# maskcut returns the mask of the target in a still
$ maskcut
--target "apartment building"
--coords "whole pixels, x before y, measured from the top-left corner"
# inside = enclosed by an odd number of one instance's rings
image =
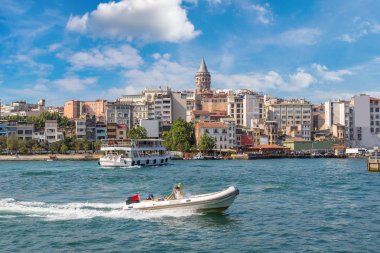
[[[264,97],[252,91],[246,90],[241,90],[236,93],[232,92],[228,95],[227,102],[228,103],[227,108],[227,114],[234,118],[237,125],[241,125],[245,127],[251,128],[255,126],[259,121],[259,120],[263,118],[263,111]]]
[[[103,122],[97,122],[95,126],[95,140],[97,141],[105,139],[107,139],[107,125]]]
[[[50,143],[51,143],[63,140],[64,138],[64,137],[63,133],[58,131],[58,124],[57,120],[46,120],[45,125],[45,129],[44,134],[45,140],[46,140]]]
[[[229,136],[230,132],[229,127],[228,125],[222,122],[199,122],[195,124],[195,133],[196,143],[198,146],[201,140],[202,136],[206,134],[215,139],[216,143],[216,149],[228,149],[234,147],[233,143],[228,142],[230,141]]]
[[[312,106],[309,102],[302,99],[293,99],[289,100],[277,99],[271,99],[265,102],[265,113],[267,121],[276,121],[279,129],[284,129],[289,126],[308,125],[312,126]]]
[[[371,97],[365,94],[355,95],[351,100],[347,109],[346,126],[346,145],[351,147],[355,147],[372,148],[380,145],[380,99],[378,98]]]
[[[65,101],[64,110],[64,116],[65,116],[70,119],[75,119],[79,118],[83,115],[94,116],[98,119],[100,119],[104,118],[105,114],[105,106],[107,102],[106,100],[86,101],[71,100],[66,102]]]
[[[106,107],[106,122],[109,123],[124,124],[126,125],[130,128],[132,124],[133,112],[132,114],[133,109],[132,106],[124,102],[117,101],[115,102],[107,102]]]

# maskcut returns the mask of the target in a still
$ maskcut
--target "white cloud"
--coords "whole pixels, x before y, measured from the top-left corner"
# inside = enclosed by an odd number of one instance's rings
[[[123,0],[119,2],[100,3],[94,11],[85,14],[81,17],[77,16],[71,16],[66,25],[67,30],[80,33],[87,34],[93,37],[97,37],[117,39],[137,40],[146,42],[159,41],[166,41],[173,42],[186,41],[194,38],[200,34],[200,31],[196,31],[192,23],[188,20],[186,10],[181,7],[181,0],[162,0],[158,1],[150,0]]]
[[[58,86],[58,88],[71,92],[75,92],[84,90],[89,86],[96,84],[98,79],[95,77],[91,77],[82,79],[76,76],[69,76],[64,78],[53,81],[54,84]]]
[[[273,17],[272,13],[270,9],[270,5],[267,3],[263,5],[261,5],[255,4],[251,5],[252,10],[253,10],[257,13],[257,17],[256,19],[259,23],[267,25],[273,22]]]
[[[223,3],[222,2],[222,0],[207,0],[210,5],[215,5]]]
[[[371,20],[366,20],[362,21],[362,19],[356,16],[353,20],[353,24],[352,29],[349,33],[345,33],[339,36],[337,39],[348,43],[353,43],[357,41],[361,38],[368,35],[373,34],[379,34],[380,32],[380,25],[377,21]]]
[[[124,75],[127,80],[127,84],[136,87],[145,87],[168,86],[172,87],[175,90],[180,90],[193,87],[194,72],[196,72],[196,68],[190,68],[180,64],[165,57],[160,57],[147,69],[145,71],[141,70],[130,70],[125,72]]]
[[[88,12],[81,17],[77,16],[73,16],[71,15],[67,23],[66,28],[67,30],[81,33],[85,33],[87,29],[88,16]]]
[[[62,44],[58,43],[52,43],[54,44],[50,44],[48,47],[48,51],[51,52],[55,52],[62,47]]]
[[[167,60],[170,59],[171,55],[167,53],[163,54],[157,53],[157,52],[153,54],[152,53],[152,58],[156,60],[158,60],[162,58]]]
[[[36,48],[28,51],[16,53],[17,54],[12,55],[6,60],[2,62],[4,64],[18,66],[22,65],[24,67],[19,69],[21,69],[20,75],[24,75],[35,74],[39,76],[44,76],[49,74],[53,71],[54,67],[53,65],[44,63],[37,62],[34,58],[38,57],[45,54],[46,50]],[[25,67],[29,68],[28,69],[27,72]]]
[[[319,29],[313,28],[299,28],[297,29],[292,29],[271,37],[262,39],[257,41],[259,44],[270,45],[288,46],[292,47],[293,46],[300,46],[304,45],[309,46],[313,45],[317,43],[321,35],[321,31]]]
[[[72,64],[74,68],[81,69],[86,67],[101,68],[114,68],[118,67],[129,68],[135,68],[140,66],[143,62],[143,60],[138,53],[136,49],[128,45],[124,45],[117,48],[108,47],[98,48],[93,48],[88,51],[79,52],[74,54],[69,57],[68,61]]]
[[[313,62],[312,67],[316,72],[316,74],[320,79],[322,81],[326,81],[339,82],[344,81],[343,77],[347,75],[352,75],[355,73],[347,69],[343,69],[335,71],[329,71],[327,67],[323,65],[315,63],[314,64]]]
[[[315,82],[315,78],[310,74],[306,72],[302,69],[298,69],[294,74],[290,74],[284,79],[280,74],[275,71],[270,71],[266,73],[258,73],[236,74],[231,75],[215,74],[213,80],[217,83],[222,87],[226,87],[234,89],[250,89],[258,91],[267,91],[271,89],[277,89],[285,91],[295,91],[309,87],[313,83]]]
[[[135,94],[140,92],[145,87],[169,86],[174,90],[192,90],[195,88],[194,79],[194,75],[198,67],[188,67],[177,62],[166,59],[157,54],[156,60],[150,67],[145,70],[130,70],[124,72],[125,80],[125,87],[117,88],[115,87],[108,90],[105,96],[115,98],[119,97],[126,94]],[[211,70],[212,76],[212,88],[249,89],[260,91],[280,90],[285,91],[296,91],[307,88],[312,84],[316,82],[315,78],[309,73],[302,69],[297,69],[294,73],[286,76],[281,76],[277,71],[270,71],[266,73],[253,73],[227,75],[215,72]]]

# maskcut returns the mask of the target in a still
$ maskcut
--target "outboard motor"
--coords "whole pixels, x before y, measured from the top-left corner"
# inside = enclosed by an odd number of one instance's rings
[[[126,199],[126,204],[128,205],[134,203],[139,203],[140,201],[140,196],[141,195],[137,194],[136,195],[128,197],[127,201]]]

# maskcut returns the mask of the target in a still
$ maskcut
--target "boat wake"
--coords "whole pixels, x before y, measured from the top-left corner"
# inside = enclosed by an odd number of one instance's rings
[[[139,211],[135,210],[132,212],[123,210],[123,203],[71,203],[59,204],[40,202],[32,202],[18,201],[12,198],[6,198],[4,199],[0,199],[0,219],[8,219],[24,217],[32,217],[39,218],[50,221],[63,220],[90,219],[101,217],[101,218],[116,219],[150,220],[158,220],[167,217],[184,217],[194,215],[200,215],[190,210],[169,210],[147,211]]]

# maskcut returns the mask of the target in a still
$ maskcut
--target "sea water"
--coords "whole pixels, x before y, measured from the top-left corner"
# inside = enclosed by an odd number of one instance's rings
[[[362,159],[280,159],[274,160],[231,161],[171,161],[170,165],[155,167],[136,167],[128,169],[100,169],[95,161],[11,162],[0,162],[0,252],[142,252],[355,252],[378,252],[380,243],[380,173],[366,172],[366,161]],[[187,211],[131,212],[122,210],[124,199],[139,192],[143,198],[152,193],[158,197],[169,193],[176,182],[182,182],[187,196],[218,191],[235,184],[240,190],[240,194],[231,207],[221,214],[200,214]]]

